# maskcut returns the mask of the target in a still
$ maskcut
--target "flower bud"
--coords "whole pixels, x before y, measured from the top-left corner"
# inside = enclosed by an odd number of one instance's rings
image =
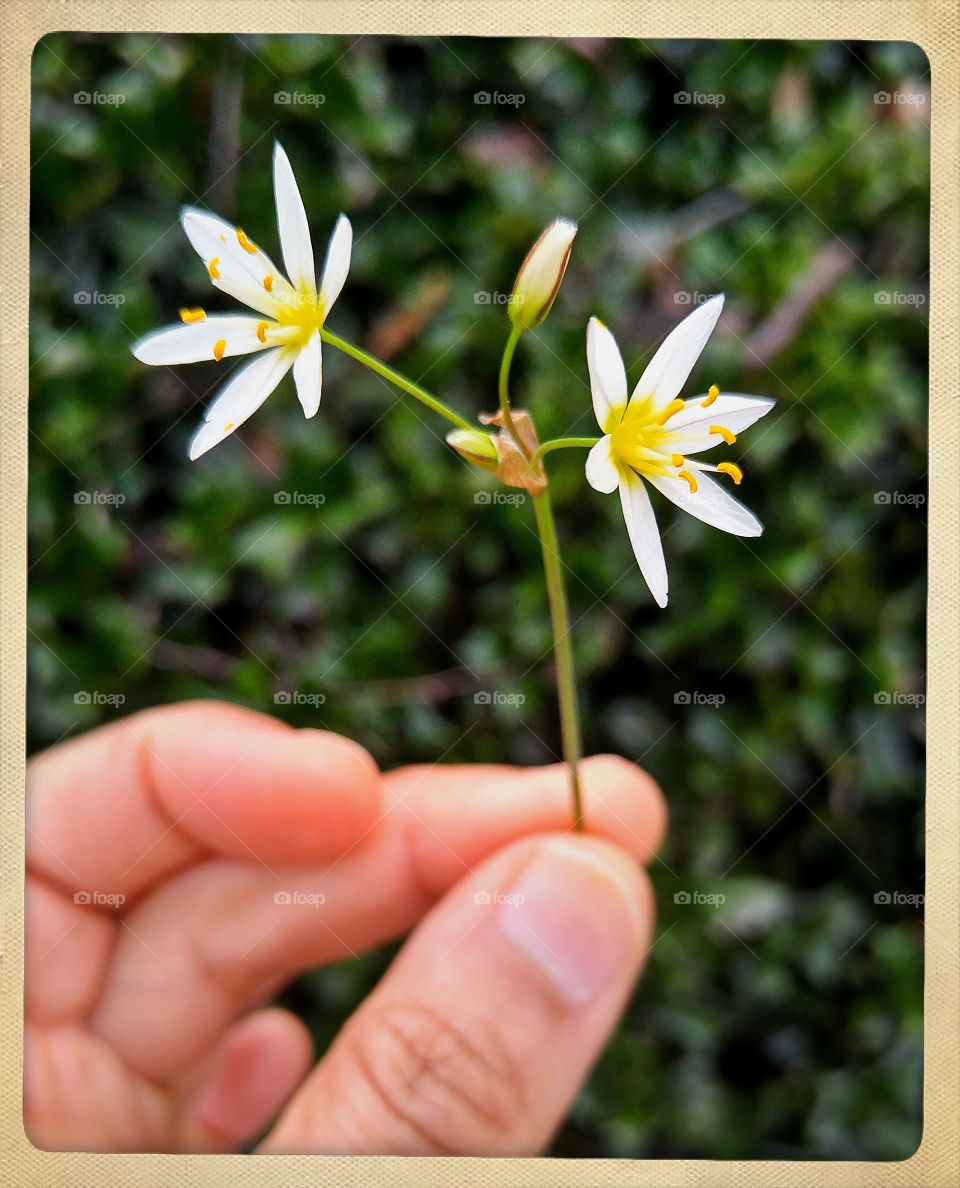
[[[495,443],[490,435],[478,430],[468,430],[456,429],[446,435],[446,442],[465,460],[480,468],[492,471],[496,469],[499,463],[499,456]]]
[[[508,308],[511,321],[521,331],[531,330],[540,325],[548,314],[558,291],[569,259],[572,243],[577,231],[577,224],[565,219],[555,219],[542,233],[529,252],[518,273]]]

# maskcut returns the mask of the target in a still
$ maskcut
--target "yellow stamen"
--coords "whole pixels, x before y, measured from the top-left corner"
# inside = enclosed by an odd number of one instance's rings
[[[264,288],[267,292],[271,292],[273,288],[273,278],[272,274],[267,274],[264,278],[262,283]]]
[[[735,485],[739,486],[742,481],[743,476],[743,472],[736,464],[728,462],[723,462],[718,464],[717,471],[728,474],[732,478]]]
[[[732,433],[729,429],[719,425],[711,425],[708,431],[712,434],[719,434],[729,446],[736,442],[736,435]]]
[[[189,324],[199,322],[206,318],[206,313],[201,307],[194,307],[192,308],[181,308],[179,311],[179,316],[184,323]]]
[[[237,238],[240,245],[245,251],[251,254],[255,254],[257,249],[251,242],[241,228],[237,228],[236,231]]]
[[[220,272],[218,267],[219,257],[216,257],[211,259],[207,266],[210,277],[215,280],[220,278]]]
[[[685,460],[683,455],[674,453],[671,457],[671,463],[673,466],[678,468],[683,466]]]
[[[708,395],[701,403],[701,407],[708,407],[714,403],[721,393],[717,385],[711,385],[708,391]]]
[[[684,401],[679,399],[675,399],[657,416],[656,423],[663,426],[668,420],[685,407]]]
[[[263,321],[258,324],[256,331],[257,336],[261,343],[265,343],[266,339],[266,330],[269,323],[265,321]]]
[[[221,361],[223,357],[226,347],[226,340],[221,338],[214,343],[213,354],[216,361]]]
[[[224,431],[229,431],[235,428],[235,422],[230,422],[224,425]]]
[[[684,470],[679,472],[678,477],[685,479],[689,486],[691,493],[696,493],[698,486],[697,481],[693,474]]]

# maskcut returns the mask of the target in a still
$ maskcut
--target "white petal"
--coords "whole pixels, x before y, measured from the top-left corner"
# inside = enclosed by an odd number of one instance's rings
[[[329,241],[322,277],[320,295],[323,311],[325,317],[337,299],[344,285],[350,265],[352,248],[352,227],[348,218],[341,213]]]
[[[165,327],[149,333],[133,344],[131,351],[139,361],[152,365],[168,365],[190,363],[215,359],[214,350],[216,343],[222,340],[225,344],[221,357],[229,357],[264,350],[269,345],[261,341],[256,332],[262,321],[245,315],[211,315],[198,322]]]
[[[723,531],[739,536],[754,537],[761,535],[763,530],[762,525],[756,516],[723,488],[720,484],[698,468],[695,475],[698,485],[697,492],[692,492],[684,479],[671,476],[665,477],[651,476],[649,481],[668,498],[683,510],[704,522]]]
[[[307,342],[298,352],[293,367],[293,374],[299,400],[307,418],[313,417],[318,410],[321,397],[321,379],[322,369],[320,336],[318,331],[314,331]]]
[[[287,155],[278,141],[274,148],[274,187],[279,236],[284,263],[291,282],[296,289],[306,288],[311,294],[316,292],[315,266],[309,226],[303,202]]]
[[[662,409],[678,396],[714,328],[722,310],[724,299],[722,294],[711,298],[699,306],[669,333],[646,368],[633,393],[633,398],[641,399],[651,396],[655,409]]]
[[[674,415],[666,424],[671,433],[671,448],[678,453],[689,455],[711,448],[724,440],[721,434],[709,434],[709,426],[714,425],[722,426],[737,435],[748,428],[773,408],[776,402],[772,398],[749,396],[737,393],[724,393],[705,409],[702,405],[703,396],[686,401],[686,407]]]
[[[610,493],[617,488],[620,478],[618,470],[611,457],[611,436],[605,436],[591,448],[587,456],[585,469],[587,481],[596,490],[603,493]]]
[[[254,309],[273,317],[276,313],[279,298],[292,296],[292,291],[288,283],[267,255],[255,245],[252,253],[241,246],[236,227],[214,215],[193,207],[186,206],[181,209],[181,223],[190,242],[204,262],[214,286]],[[273,278],[271,291],[266,290],[263,283],[268,274]],[[210,265],[214,259],[219,276],[212,276]]]
[[[643,480],[637,475],[633,474],[620,482],[619,488],[624,516],[633,549],[642,574],[656,602],[661,608],[667,606],[668,579],[661,541],[654,514]]]
[[[612,430],[611,420],[620,420],[627,402],[627,379],[622,357],[614,337],[607,327],[596,317],[590,317],[587,328],[587,357],[594,411],[599,427],[606,433]]]
[[[293,364],[297,352],[290,348],[278,348],[265,353],[241,368],[234,374],[207,409],[204,422],[190,441],[189,458],[195,460],[229,435],[261,406]]]

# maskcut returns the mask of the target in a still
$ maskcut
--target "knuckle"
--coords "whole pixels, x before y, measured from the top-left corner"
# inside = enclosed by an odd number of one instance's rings
[[[468,1153],[505,1146],[512,1135],[522,1128],[528,1112],[521,1069],[490,1021],[473,1018],[454,1022],[439,1010],[423,1002],[406,1000],[387,1004],[377,1009],[357,1038],[354,1055],[359,1068],[396,1129],[416,1146],[440,1153]]]

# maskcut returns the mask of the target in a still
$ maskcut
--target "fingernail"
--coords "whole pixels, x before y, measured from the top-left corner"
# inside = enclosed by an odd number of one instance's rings
[[[633,967],[643,926],[635,889],[599,855],[584,846],[557,840],[548,847],[504,897],[499,907],[499,926],[508,940],[548,978],[564,1002],[581,1007],[595,1000],[619,978],[628,964]]]

